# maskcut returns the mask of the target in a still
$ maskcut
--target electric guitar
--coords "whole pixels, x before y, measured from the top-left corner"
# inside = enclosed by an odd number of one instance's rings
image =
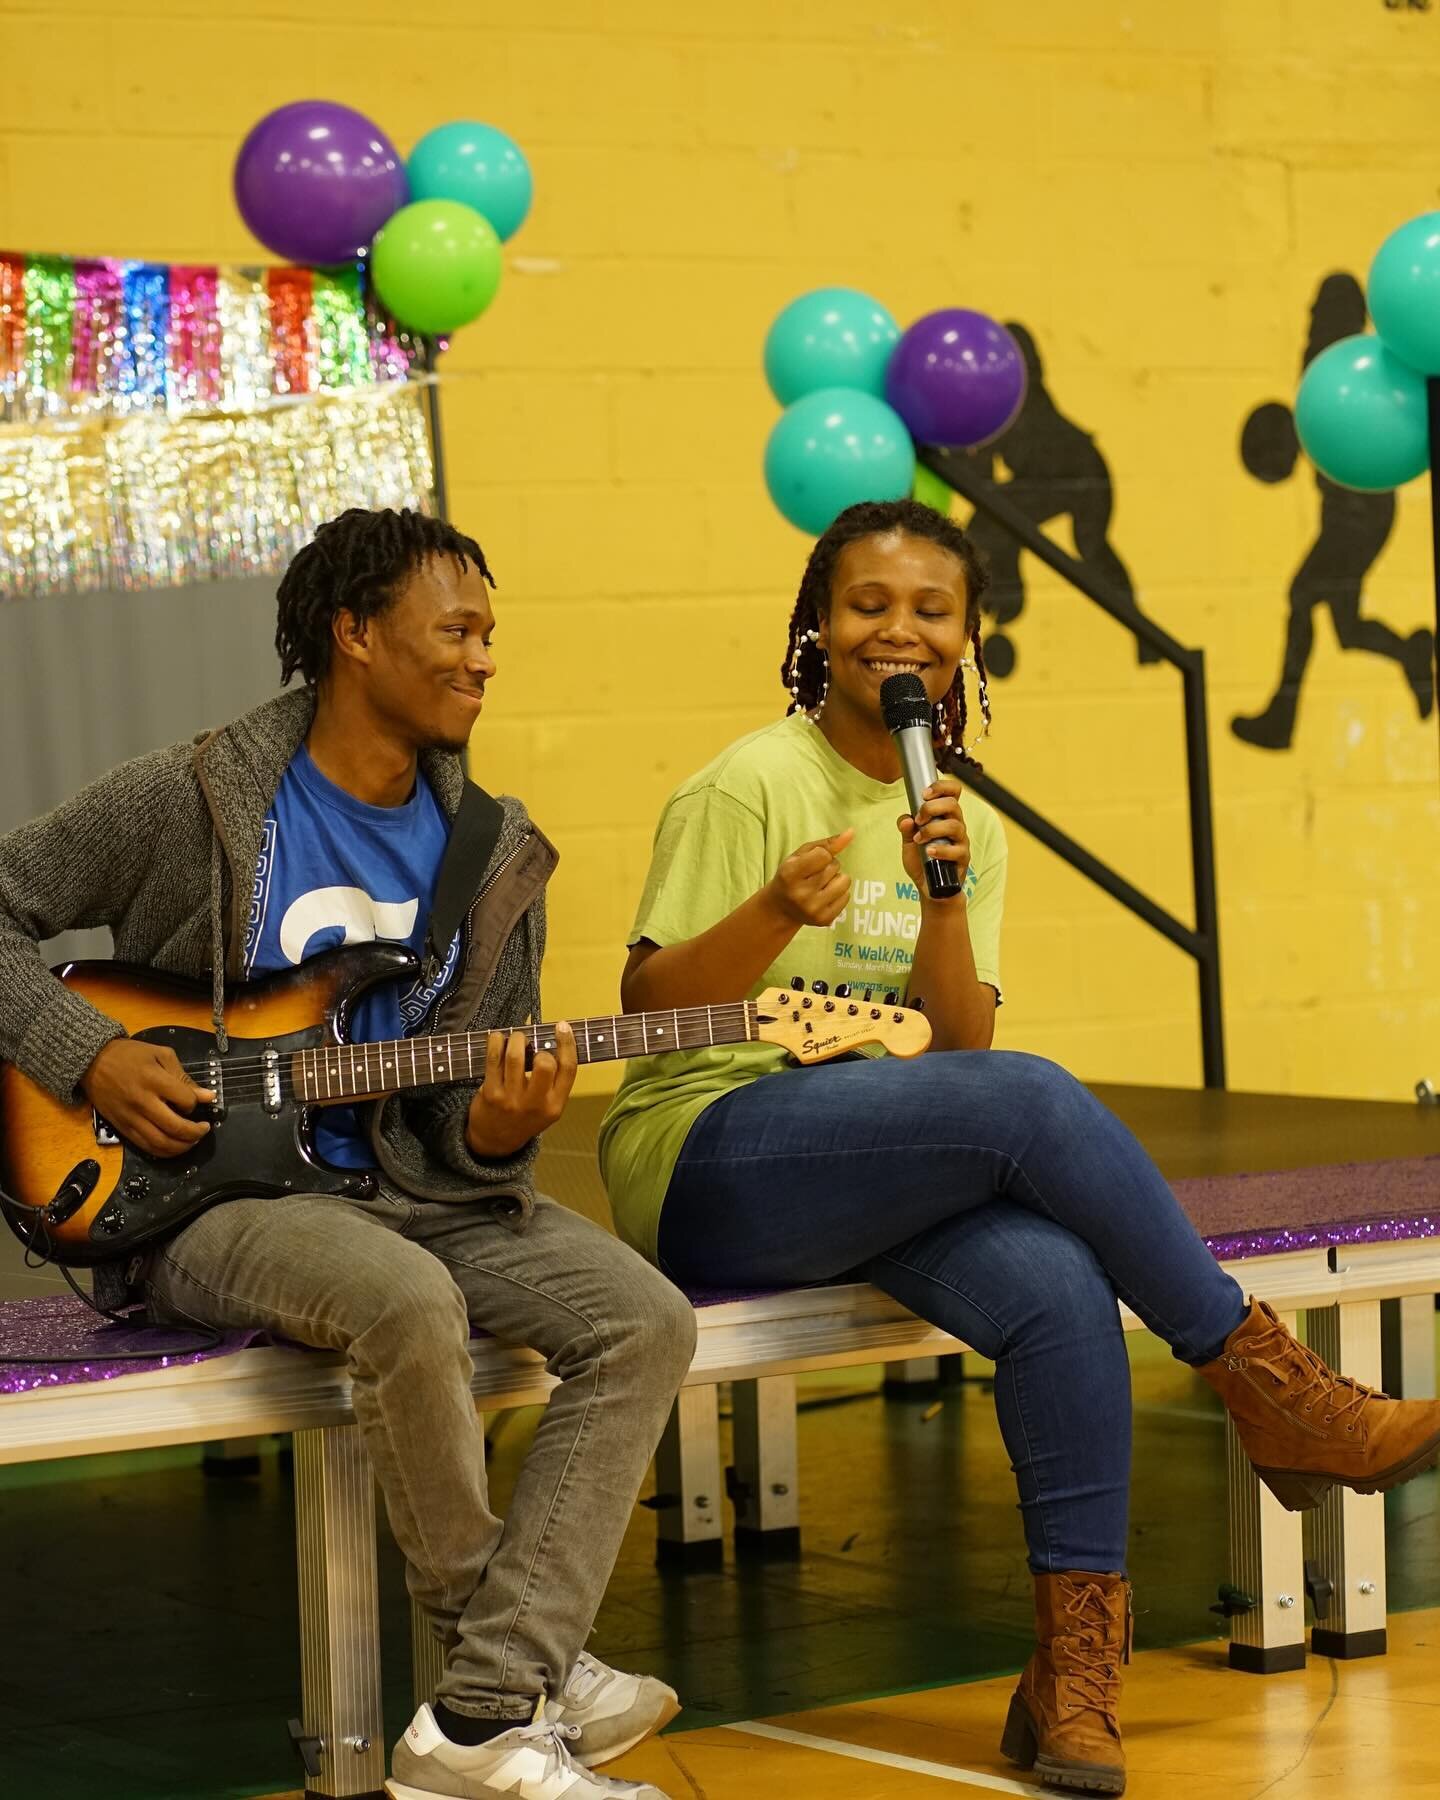
[[[374,1191],[374,1172],[337,1169],[321,1161],[313,1149],[312,1118],[319,1107],[372,1101],[402,1090],[476,1081],[483,1078],[487,1033],[459,1033],[353,1045],[346,1042],[346,1019],[359,996],[380,982],[414,975],[418,960],[405,948],[379,941],[319,955],[296,970],[228,990],[223,1011],[229,1046],[222,1054],[212,1026],[209,985],[106,961],[69,964],[55,972],[64,985],[125,1026],[132,1038],[171,1047],[195,1084],[216,1094],[193,1114],[212,1125],[206,1137],[174,1158],[152,1158],[128,1143],[86,1102],[63,1103],[8,1065],[0,1063],[0,1184],[7,1221],[35,1255],[76,1267],[123,1258],[226,1198],[302,1192],[353,1195]],[[802,1064],[823,1062],[873,1044],[906,1058],[925,1051],[932,1033],[922,1012],[843,987],[806,993],[798,980],[750,1001],[587,1018],[573,1023],[579,1064],[720,1045],[760,1042],[783,1046]],[[528,1056],[556,1047],[553,1024],[520,1027]]]

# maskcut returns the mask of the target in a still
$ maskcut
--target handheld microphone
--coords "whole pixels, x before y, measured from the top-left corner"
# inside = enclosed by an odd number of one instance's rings
[[[914,674],[897,674],[887,677],[880,687],[881,712],[899,753],[911,816],[917,815],[924,802],[925,789],[937,779],[938,771],[934,756],[932,733],[932,708],[920,677]],[[954,862],[934,859],[930,842],[923,847],[926,882],[931,898],[953,897],[962,891],[963,880]]]

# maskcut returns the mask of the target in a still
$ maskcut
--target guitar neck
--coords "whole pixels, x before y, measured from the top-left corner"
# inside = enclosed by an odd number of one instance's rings
[[[291,1063],[296,1096],[308,1103],[366,1100],[406,1089],[475,1081],[483,1078],[489,1033],[474,1032],[328,1046],[297,1052]],[[711,1006],[598,1016],[572,1022],[578,1063],[587,1064],[754,1040],[758,1037],[756,1003],[747,1001]],[[555,1025],[542,1023],[512,1029],[527,1040],[529,1054],[557,1048]]]

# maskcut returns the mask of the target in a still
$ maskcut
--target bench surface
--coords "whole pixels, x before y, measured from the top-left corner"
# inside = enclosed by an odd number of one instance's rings
[[[1340,1102],[1182,1090],[1097,1087],[1095,1091],[1141,1138],[1178,1188],[1193,1219],[1245,1287],[1284,1310],[1440,1290],[1440,1109],[1397,1103]],[[267,1347],[103,1381],[0,1396],[0,1461],[21,1461],[346,1423],[352,1416],[343,1359],[319,1353]],[[699,1305],[699,1342],[689,1385],[922,1356],[965,1348],[869,1285],[844,1283]],[[540,1181],[554,1197],[608,1224],[592,1147],[602,1101],[580,1099],[547,1140]],[[537,1354],[486,1339],[472,1345],[477,1400],[490,1409],[540,1402],[552,1385]],[[0,1297],[55,1292],[60,1278],[24,1276],[16,1253],[0,1270]],[[1327,1223],[1349,1222],[1338,1248],[1327,1240]],[[1122,1307],[1127,1330],[1140,1323]]]

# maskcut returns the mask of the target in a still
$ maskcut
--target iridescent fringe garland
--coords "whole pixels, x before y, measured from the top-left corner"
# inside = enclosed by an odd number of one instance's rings
[[[428,347],[397,327],[376,307],[361,266],[258,269],[0,254],[0,599],[77,590],[144,587],[270,573],[280,569],[323,521],[350,506],[431,506],[434,472],[417,379]]]
[[[0,253],[0,421],[40,421],[79,416],[220,410],[248,412],[276,398],[356,389],[406,379],[424,356],[424,342],[396,327],[375,304],[360,264],[330,269],[194,266]]]
[[[421,383],[389,382],[354,392],[269,406],[263,411],[239,414],[142,415],[120,420],[97,418],[39,429],[0,427],[0,600],[80,590],[146,588],[273,573],[284,567],[320,524],[351,506],[430,508],[434,475]]]

